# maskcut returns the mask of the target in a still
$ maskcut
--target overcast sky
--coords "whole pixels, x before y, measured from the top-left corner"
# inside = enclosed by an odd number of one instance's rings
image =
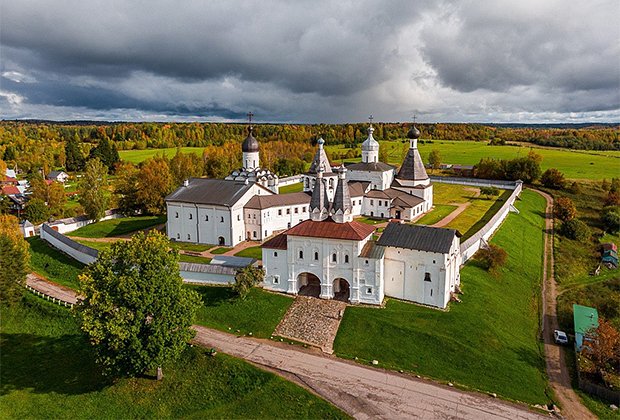
[[[362,122],[372,113],[377,121],[409,121],[414,112],[422,122],[620,122],[620,1],[547,0],[431,1],[267,1],[54,0],[0,0],[0,118],[229,121],[242,120],[250,109],[261,122]]]

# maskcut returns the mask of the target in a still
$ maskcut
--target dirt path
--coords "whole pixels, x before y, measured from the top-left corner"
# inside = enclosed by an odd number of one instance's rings
[[[242,358],[259,366],[275,372],[288,379],[294,381],[329,401],[355,418],[430,418],[494,419],[499,418],[512,420],[543,418],[538,413],[530,411],[527,407],[508,403],[482,394],[466,392],[402,374],[364,366],[351,362],[320,354],[295,346],[283,345],[282,343],[237,336],[199,326],[193,326],[197,333],[195,343],[208,348],[215,348],[233,356]],[[32,287],[43,290],[50,296],[77,299],[74,291],[36,276],[30,276]]]
[[[546,212],[543,269],[543,332],[546,367],[550,384],[561,407],[561,414],[568,419],[597,419],[583,404],[571,386],[571,379],[566,364],[565,351],[572,351],[572,348],[560,346],[554,343],[553,333],[558,326],[556,307],[557,299],[557,290],[554,276],[553,245],[553,199],[550,195],[538,190],[533,190],[544,197],[547,201]]]
[[[26,284],[33,289],[41,293],[72,305],[77,303],[77,296],[74,290],[56,283],[54,283],[42,277],[35,273],[31,273],[27,275]]]
[[[431,225],[433,227],[441,227],[445,226],[451,222],[463,212],[471,205],[471,202],[467,202],[465,203],[450,203],[450,205],[455,205],[458,207],[445,217],[435,224]]]

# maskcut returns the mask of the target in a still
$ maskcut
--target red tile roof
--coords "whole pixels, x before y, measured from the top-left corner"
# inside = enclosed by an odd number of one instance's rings
[[[262,244],[263,249],[264,248],[277,249],[286,250],[287,248],[287,235],[283,233],[274,237]]]
[[[16,186],[10,185],[5,185],[1,187],[2,194],[8,195],[12,195],[21,194],[19,190]]]
[[[15,178],[7,176],[5,176],[3,180],[1,176],[0,179],[0,181],[5,184],[17,184],[18,182],[19,181]]]
[[[286,235],[326,238],[331,239],[354,240],[358,241],[366,238],[375,231],[375,227],[370,225],[355,221],[344,223],[337,223],[330,219],[319,221],[306,220],[286,231]]]

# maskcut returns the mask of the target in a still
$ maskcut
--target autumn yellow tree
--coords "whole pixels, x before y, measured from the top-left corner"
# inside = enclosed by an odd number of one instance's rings
[[[165,197],[172,191],[173,185],[172,177],[168,163],[165,158],[156,157],[145,161],[139,171],[137,182],[136,202],[139,207],[148,213],[155,214],[163,214],[166,208],[165,203]]]
[[[18,301],[21,297],[23,292],[29,265],[30,255],[28,250],[29,246],[24,239],[20,229],[18,219],[11,215],[0,215],[0,301],[12,304]]]

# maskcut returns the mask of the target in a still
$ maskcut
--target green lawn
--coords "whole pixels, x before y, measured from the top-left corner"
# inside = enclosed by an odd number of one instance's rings
[[[139,163],[153,157],[157,154],[161,155],[163,153],[166,157],[171,158],[177,153],[177,148],[165,148],[163,149],[156,149],[134,150],[127,150],[119,151],[119,155],[121,160],[134,163]],[[182,147],[181,150],[184,154],[193,153],[202,156],[204,149],[203,147]]]
[[[0,389],[0,418],[70,418],[75,419],[110,418],[118,419],[125,418],[344,418],[345,414],[302,388],[270,373],[262,371],[243,361],[224,355],[208,356],[202,347],[189,347],[177,362],[164,366],[164,381],[158,382],[146,377],[112,380],[103,376],[95,364],[91,348],[67,310],[44,302],[28,294],[23,305],[9,309],[0,304],[0,314],[2,319]]]
[[[242,257],[252,258],[260,260],[262,259],[262,248],[259,246],[255,246],[253,247],[247,248],[235,254],[235,256]]]
[[[179,261],[182,262],[194,263],[207,264],[211,262],[211,258],[199,256],[190,255],[179,253]],[[92,241],[81,239],[75,240],[82,244],[101,251],[110,249],[113,242],[106,242]],[[184,249],[189,248],[198,250],[206,250],[210,248],[210,245],[184,244],[181,248],[178,243],[172,243],[171,245],[176,248]],[[197,252],[201,251],[194,251]]]
[[[221,247],[211,250],[211,253],[216,255],[225,253],[232,250],[232,248],[226,247]]]
[[[205,286],[186,286],[191,287],[201,295],[204,304],[198,313],[196,323],[202,325],[227,332],[245,334],[251,333],[256,337],[270,337],[279,322],[293,301],[292,297],[266,292],[259,288],[253,288],[245,300],[238,299],[230,287]]]
[[[30,266],[31,270],[40,275],[54,282],[74,289],[78,288],[79,284],[77,279],[84,266],[80,263],[72,258],[50,246],[44,241],[38,237],[32,237],[27,239],[30,246],[31,261]]]
[[[284,194],[298,192],[302,192],[303,190],[303,183],[299,182],[300,183],[297,183],[281,187],[279,187],[279,192],[280,194]]]
[[[99,251],[109,250],[111,247],[113,242],[103,242],[86,240],[80,239],[74,240],[79,243]]]
[[[171,245],[176,248],[180,250],[190,251],[197,252],[201,252],[206,251],[214,247],[216,245],[197,244],[193,243],[179,242],[171,242]]]
[[[428,225],[432,225],[438,222],[454,211],[458,206],[443,204],[435,204],[434,209],[430,212],[426,214],[421,218],[416,221],[415,224]]]
[[[480,229],[496,214],[513,191],[509,190],[502,190],[503,192],[501,196],[489,199],[481,197],[473,198],[470,205],[461,213],[449,223],[445,227],[459,230],[463,235],[461,242],[470,237]]]
[[[112,237],[124,235],[135,231],[166,223],[166,216],[141,216],[139,217],[132,217],[113,219],[102,221],[84,226],[67,234],[69,236],[73,236],[87,238],[93,238]]]
[[[356,221],[367,224],[372,225],[374,225],[387,222],[386,221],[386,219],[382,219],[364,216],[360,216],[362,217],[356,217],[355,220]]]
[[[184,254],[180,254],[179,257],[179,261],[182,262],[193,263],[204,264],[208,264],[210,263],[212,259],[207,257],[196,256]]]
[[[423,161],[427,163],[428,155],[433,149],[440,149],[443,163],[473,165],[479,162],[481,158],[485,157],[503,159],[511,159],[521,156],[526,156],[531,148],[543,156],[542,170],[552,167],[559,168],[568,178],[583,179],[597,179],[617,177],[620,170],[620,153],[604,151],[600,153],[589,151],[573,151],[565,149],[553,148],[506,146],[490,146],[485,142],[463,141],[452,141],[436,140],[432,143],[419,144],[419,148]],[[392,141],[380,141],[381,147],[388,147],[389,164],[400,165],[408,146],[408,142]],[[325,146],[328,153],[332,150],[345,148],[343,145]],[[347,159],[346,161],[360,161],[360,157],[356,159]]]
[[[448,311],[436,310],[388,298],[386,308],[347,307],[334,347],[338,356],[348,358],[358,357],[363,363],[377,358],[380,367],[405,370],[487,392],[494,392],[505,398],[532,403],[547,403],[545,369],[541,346],[537,338],[539,319],[538,311],[542,266],[543,236],[545,200],[532,191],[524,191],[517,205],[521,214],[511,213],[491,241],[504,248],[509,256],[507,264],[497,278],[490,275],[472,260],[461,271],[462,303],[451,303]]]

